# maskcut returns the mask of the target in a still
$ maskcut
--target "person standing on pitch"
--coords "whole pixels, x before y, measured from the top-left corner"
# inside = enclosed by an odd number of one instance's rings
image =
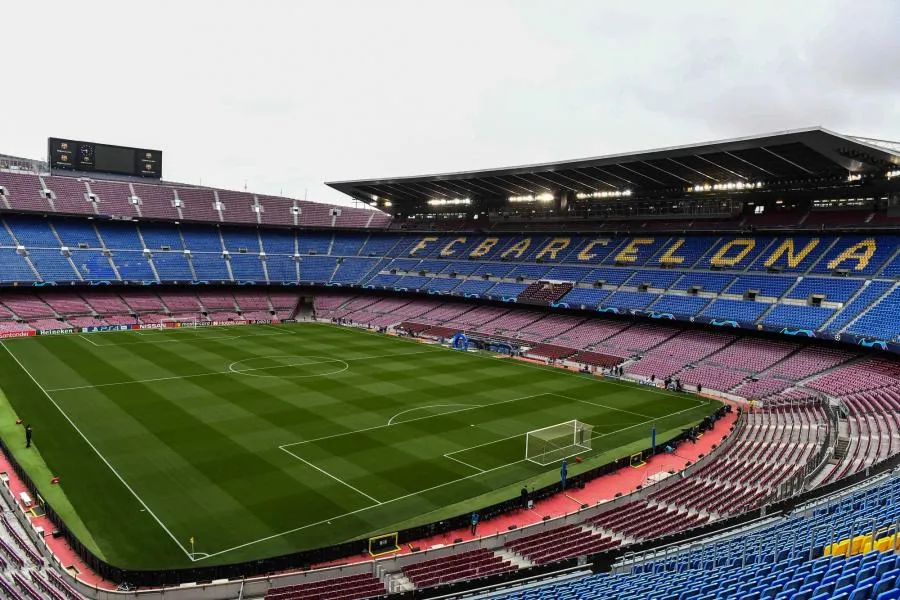
[[[479,520],[479,516],[477,512],[473,512],[471,516],[471,533],[474,537],[476,534],[477,527]]]
[[[561,466],[560,474],[561,478],[561,489],[564,490],[566,489],[567,471],[567,459],[563,459]]]
[[[26,448],[30,448],[32,439],[32,428],[30,424],[26,424],[25,431],[26,444]]]

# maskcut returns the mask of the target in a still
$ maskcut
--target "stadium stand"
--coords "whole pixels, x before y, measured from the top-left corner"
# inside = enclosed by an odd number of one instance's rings
[[[488,549],[479,549],[447,557],[433,559],[415,563],[402,569],[403,574],[420,589],[460,580],[497,574],[513,570],[515,568],[512,563]]]
[[[597,552],[615,547],[621,544],[620,540],[603,534],[589,526],[572,524],[521,537],[505,545],[506,549],[523,557],[535,564],[546,564],[560,559],[582,554]]]
[[[0,296],[0,337],[115,325],[155,324],[172,317],[231,323],[291,319],[307,310],[309,290],[285,286],[314,285],[313,316],[373,328],[401,326],[419,337],[445,338],[457,331],[527,349],[524,355],[574,368],[623,366],[626,379],[649,384],[669,377],[748,409],[725,444],[689,470],[640,495],[618,499],[614,508],[593,507],[590,519],[517,536],[502,546],[463,550],[438,559],[409,560],[397,570],[417,590],[621,548],[716,524],[779,501],[795,493],[860,477],[900,452],[900,366],[885,350],[896,350],[900,236],[895,235],[896,218],[879,207],[823,210],[807,207],[679,220],[596,219],[577,222],[431,220],[425,224],[394,222],[384,212],[181,184],[97,180],[0,171],[0,283],[10,285]],[[630,574],[601,575],[506,593],[503,598],[888,598],[900,597],[896,555],[897,485],[893,478],[844,499],[779,518],[726,540],[703,541],[700,547],[635,566]],[[0,592],[11,598],[77,598],[58,575],[44,568],[44,558],[15,519],[4,513],[0,525]],[[269,589],[266,598],[361,599],[389,591],[378,571]],[[872,523],[870,539],[857,542],[859,519]],[[753,162],[741,159],[728,169]]]
[[[899,597],[897,553],[893,552],[895,537],[890,527],[900,515],[896,497],[898,480],[890,477],[862,490],[853,492],[824,505],[805,507],[788,517],[779,518],[758,529],[703,544],[688,551],[674,552],[663,558],[653,558],[624,568],[625,572],[573,578],[562,582],[528,589],[515,590],[492,596],[502,600],[547,600],[551,598],[576,598],[636,600],[646,598],[783,598],[814,599],[841,598],[890,600]],[[861,511],[871,525],[861,526],[858,521]],[[834,546],[848,549],[839,554],[830,552]]]
[[[361,574],[357,575],[282,587],[271,588],[265,596],[266,600],[359,600],[376,596],[382,595],[386,592],[384,584],[371,574]]]
[[[147,283],[184,281],[282,283],[371,287],[511,301],[586,310],[598,309],[785,332],[810,331],[825,336],[834,334],[900,341],[889,316],[899,297],[894,279],[883,279],[898,261],[893,255],[894,236],[840,236],[822,233],[819,237],[722,237],[712,246],[700,236],[680,238],[621,238],[598,250],[596,239],[584,236],[534,238],[528,252],[509,254],[510,249],[531,239],[526,236],[476,237],[456,246],[452,237],[403,235],[271,231],[233,226],[220,230],[199,224],[100,222],[92,225],[69,219],[5,215],[0,238],[0,282],[49,283],[142,281]],[[643,262],[630,248],[656,248],[657,259],[669,249],[672,256],[697,265],[693,271],[635,268]],[[813,277],[791,268],[796,274],[741,274],[742,270],[757,270],[777,264],[802,244],[813,245],[804,258]],[[570,262],[553,267],[520,261],[534,260],[565,238],[570,249],[542,260]],[[541,277],[549,274],[562,279],[527,283],[508,279]],[[479,255],[463,263],[453,259],[466,252]],[[852,277],[828,276],[840,268],[851,271]],[[498,240],[487,253],[478,250],[487,240]],[[713,267],[734,273],[709,273],[703,267]],[[149,198],[169,198],[140,189]],[[447,243],[452,245],[453,255],[446,255]],[[589,268],[600,260],[608,266]],[[505,255],[503,263],[491,260]]]

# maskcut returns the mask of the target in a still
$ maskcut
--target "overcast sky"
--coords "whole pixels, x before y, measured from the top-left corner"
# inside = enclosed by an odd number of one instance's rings
[[[177,0],[86,2],[31,0],[3,3],[0,152],[42,159],[49,136],[163,149],[165,179],[299,197],[334,202],[344,197],[322,184],[326,181],[474,169],[592,156],[817,125],[843,133],[900,140],[900,2],[893,0],[735,2],[562,0],[270,1]]]

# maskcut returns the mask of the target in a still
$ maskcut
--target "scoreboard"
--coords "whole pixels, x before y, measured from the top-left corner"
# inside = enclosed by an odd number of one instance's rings
[[[162,175],[162,152],[158,150],[135,148],[56,138],[48,138],[48,162],[51,169],[85,172],[104,173],[160,179]]]

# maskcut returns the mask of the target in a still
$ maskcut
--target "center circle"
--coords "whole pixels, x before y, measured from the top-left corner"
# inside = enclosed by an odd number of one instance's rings
[[[320,377],[338,374],[349,369],[349,365],[346,361],[331,357],[296,355],[275,355],[254,357],[233,362],[228,367],[228,371],[236,374],[267,378],[301,378]],[[300,374],[289,374],[284,372],[289,370],[295,372],[299,370]]]

